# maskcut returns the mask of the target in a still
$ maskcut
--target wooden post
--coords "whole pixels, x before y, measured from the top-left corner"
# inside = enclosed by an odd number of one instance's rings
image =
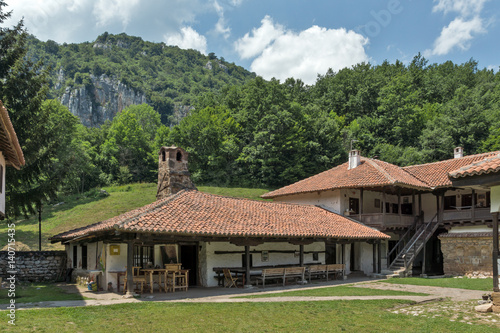
[[[419,191],[418,197],[419,205],[418,214],[420,218],[420,223],[422,224],[424,223],[422,211],[422,196],[420,192]]]
[[[386,205],[386,197],[385,188],[382,188],[382,208],[383,224],[385,221]]]
[[[416,199],[415,194],[415,190],[412,190],[412,214],[414,218],[415,218],[417,214],[416,210],[417,206],[416,208],[415,197]]]
[[[493,288],[495,292],[499,292],[499,280],[498,282],[499,277],[498,266],[499,244],[498,220],[498,218],[499,212],[494,212],[492,217],[493,227],[493,251],[492,255],[493,261]]]
[[[476,190],[472,189],[472,199],[471,216],[471,221],[474,222],[475,222],[475,204],[476,206],[475,197],[475,191]]]
[[[378,263],[377,272],[380,273],[381,273],[381,260],[382,254],[381,245],[381,241],[378,241],[378,245],[377,243],[378,249],[377,247],[378,255]]]
[[[363,195],[364,193],[362,187],[360,190],[360,199],[359,216],[359,221],[362,221],[363,207]]]
[[[422,269],[421,276],[425,276],[426,274],[426,243],[424,243],[423,248],[423,254]]]
[[[444,218],[444,207],[445,193],[444,191],[441,195],[441,203],[439,207],[439,219],[440,226],[443,222]]]
[[[250,279],[250,253],[249,249],[250,247],[249,245],[245,245],[245,287],[249,287],[251,286]]]
[[[304,245],[300,244],[302,245],[299,245],[300,256],[299,261],[299,266],[302,267],[304,266]]]
[[[127,273],[127,286],[126,284],[127,291],[126,296],[131,297],[134,293],[133,271],[133,264],[134,246],[133,241],[128,241],[127,244],[127,265],[126,269]]]
[[[399,221],[400,226],[402,223],[402,217],[401,200],[401,190],[399,187],[397,192],[398,198],[398,207]]]
[[[373,265],[373,273],[377,273],[377,269],[376,254],[377,252],[376,247],[377,245],[374,241],[373,246],[373,251],[372,255]]]
[[[341,263],[344,264],[345,264],[345,246],[344,242],[341,246]]]

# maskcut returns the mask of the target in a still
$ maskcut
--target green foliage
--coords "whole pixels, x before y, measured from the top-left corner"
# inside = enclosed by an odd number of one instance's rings
[[[115,35],[105,32],[92,43],[66,44],[60,45],[50,40],[44,43],[33,36],[28,39],[29,54],[36,59],[43,60],[44,65],[51,67],[49,79],[51,97],[61,97],[67,87],[93,86],[93,80],[103,75],[116,78],[127,86],[145,94],[150,105],[159,113],[164,124],[178,123],[185,107],[194,105],[199,95],[205,92],[215,92],[227,85],[240,85],[255,75],[234,64],[228,63],[212,54],[206,56],[194,50],[182,50],[175,46],[168,46],[163,43],[155,43],[144,41],[140,38],[121,34]],[[212,70],[207,65],[210,61]],[[62,73],[62,81],[59,80]]]

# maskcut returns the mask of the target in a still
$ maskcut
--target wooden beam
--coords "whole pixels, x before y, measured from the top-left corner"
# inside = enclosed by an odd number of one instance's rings
[[[134,245],[133,241],[128,241],[127,244],[127,265],[126,269],[127,279],[127,296],[129,296],[133,295],[134,288],[133,277],[133,261],[134,249]]]
[[[492,215],[493,219],[493,251],[492,255],[493,263],[493,288],[495,292],[496,292],[500,291],[499,288],[499,280],[498,282],[499,277],[498,266],[499,244],[498,220],[499,213],[495,211]]]
[[[304,245],[299,245],[299,266],[302,267],[304,266]]]
[[[250,279],[250,247],[249,245],[245,245],[245,285],[247,286],[251,286]]]

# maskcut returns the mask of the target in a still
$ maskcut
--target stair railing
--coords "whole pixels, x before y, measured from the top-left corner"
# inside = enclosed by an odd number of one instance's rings
[[[389,252],[386,258],[390,258],[391,256],[396,250],[401,251],[402,244],[406,244],[406,241],[411,239],[413,235],[416,230],[417,223],[421,216],[422,216],[423,212],[421,212],[421,214],[416,216],[411,226],[410,227],[400,239],[396,244]],[[404,245],[403,245],[403,251],[405,247]]]

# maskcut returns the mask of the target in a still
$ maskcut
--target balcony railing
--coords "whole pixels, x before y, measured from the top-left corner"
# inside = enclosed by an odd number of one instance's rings
[[[465,209],[445,210],[443,216],[443,222],[456,221],[461,221],[482,220],[491,220],[492,216],[489,207],[485,208],[475,208],[474,211],[471,209]],[[474,212],[474,217],[472,216]]]
[[[411,215],[403,215],[388,213],[384,214],[380,213],[371,213],[367,214],[362,214],[360,219],[360,215],[350,215],[349,217],[361,222],[368,226],[377,228],[379,229],[409,227],[413,224],[415,218]]]

